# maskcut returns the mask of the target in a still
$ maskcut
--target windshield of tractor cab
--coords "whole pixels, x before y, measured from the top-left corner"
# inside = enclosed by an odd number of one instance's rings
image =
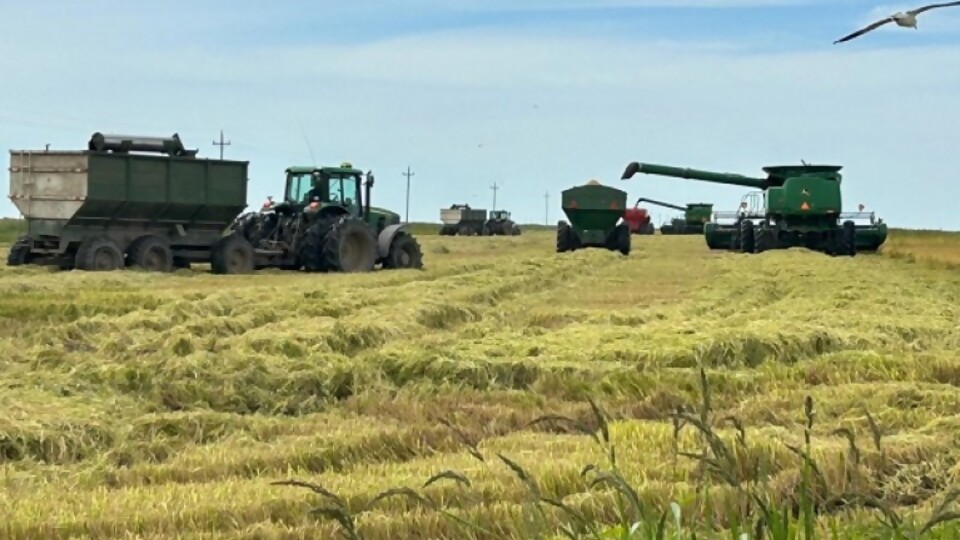
[[[313,175],[310,173],[302,173],[300,174],[291,174],[289,178],[288,187],[287,200],[294,202],[309,202],[310,191],[313,186]],[[324,195],[317,190],[313,193],[322,199]]]
[[[329,175],[329,202],[335,204],[346,206],[355,206],[359,205],[358,181],[358,176],[345,174]]]

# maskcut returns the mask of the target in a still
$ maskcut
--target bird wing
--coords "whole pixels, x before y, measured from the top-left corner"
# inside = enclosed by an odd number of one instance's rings
[[[873,23],[834,42],[835,44],[848,41],[890,22],[894,21],[894,18],[891,16]]]
[[[960,1],[954,1],[952,2],[937,3],[928,5],[912,10],[908,11],[908,13],[915,16],[928,10],[941,7],[960,6]]]

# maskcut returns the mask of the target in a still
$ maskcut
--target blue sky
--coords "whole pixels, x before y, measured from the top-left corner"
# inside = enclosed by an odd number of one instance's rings
[[[559,191],[595,178],[641,196],[678,203],[710,201],[720,209],[735,209],[743,189],[642,175],[621,183],[619,175],[630,160],[753,174],[765,165],[804,161],[843,164],[845,206],[852,211],[861,202],[895,226],[958,229],[955,198],[960,194],[957,145],[960,135],[960,8],[946,8],[921,14],[918,31],[888,27],[839,46],[831,42],[879,16],[915,5],[859,1],[655,0],[449,0],[272,2],[232,1],[128,3],[5,0],[0,35],[0,145],[7,149],[82,148],[93,131],[162,135],[177,133],[204,156],[218,155],[212,143],[222,127],[229,141],[225,157],[251,161],[250,205],[255,208],[267,194],[280,195],[285,166],[316,163],[335,164],[347,160],[378,175],[373,202],[404,214],[405,167],[413,167],[410,220],[438,220],[439,209],[458,201],[490,209],[493,183],[500,185],[497,204],[525,223],[560,220]],[[17,215],[9,199],[3,199],[0,215]],[[672,216],[666,209],[653,211],[658,222]],[[545,216],[544,192],[550,192],[549,216]]]

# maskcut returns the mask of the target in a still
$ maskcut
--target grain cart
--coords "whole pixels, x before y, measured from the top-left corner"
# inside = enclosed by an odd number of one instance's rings
[[[873,237],[876,244],[886,237],[886,225],[881,223],[858,228],[852,219],[841,220],[842,199],[840,186],[842,181],[841,166],[827,165],[792,165],[763,167],[768,177],[762,178],[632,162],[625,169],[622,180],[629,179],[638,172],[761,189],[764,196],[763,214],[758,224],[749,219],[739,219],[733,235],[733,249],[749,253],[758,253],[771,249],[786,249],[792,247],[803,247],[831,255],[855,256],[859,236]],[[712,242],[713,229],[705,227],[704,232],[708,245]]]
[[[274,267],[291,270],[303,269],[309,272],[364,272],[374,270],[378,264],[385,269],[422,268],[422,252],[419,244],[400,222],[399,215],[386,209],[371,206],[371,190],[374,184],[374,175],[368,171],[364,181],[362,171],[354,168],[351,163],[345,162],[337,167],[287,167],[283,202],[275,203],[270,198],[258,212],[250,212],[238,217],[230,227],[234,234],[257,249],[257,266],[261,268]]]
[[[197,159],[195,150],[187,150],[177,134],[167,138],[94,134],[84,151],[10,150],[10,199],[27,221],[27,232],[14,243],[8,255],[8,265],[37,264],[54,265],[69,269],[109,271],[129,265],[156,271],[167,271],[174,267],[186,267],[191,262],[211,262],[215,273],[234,273],[252,267],[253,258],[252,247],[222,238],[223,231],[246,205],[248,161]]]
[[[495,210],[490,212],[490,216],[485,225],[487,234],[492,235],[520,235],[521,231],[519,225],[512,221],[510,212],[502,210]]]
[[[632,234],[645,235],[653,235],[655,231],[651,218],[647,209],[639,207],[640,203],[645,199],[638,199],[633,208],[627,208],[624,213],[623,218],[627,223]]]
[[[487,213],[486,209],[473,209],[467,204],[454,204],[448,209],[441,209],[441,214],[440,216],[442,224],[439,234],[452,236],[457,235],[468,236],[487,235],[486,227]]]
[[[558,224],[556,248],[557,252],[572,251],[586,247],[601,247],[610,250],[618,250],[625,255],[629,254],[631,247],[631,237],[629,225],[626,221],[620,222],[626,208],[627,192],[611,187],[602,185],[594,179],[584,185],[563,190],[561,199],[562,209],[570,222],[561,220]]]
[[[684,212],[684,218],[680,219],[673,219],[670,224],[665,224],[661,226],[661,234],[666,235],[683,235],[702,234],[704,225],[709,219],[714,205],[706,203],[693,203],[689,204],[685,207],[651,199],[641,198],[638,202],[648,202],[652,204]]]

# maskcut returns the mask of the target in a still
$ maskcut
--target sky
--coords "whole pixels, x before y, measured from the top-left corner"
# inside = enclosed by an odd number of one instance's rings
[[[218,157],[220,129],[229,143],[223,157],[251,162],[248,202],[255,209],[267,195],[281,196],[286,166],[351,164],[376,175],[372,203],[406,215],[406,167],[411,169],[409,220],[438,222],[440,209],[458,202],[491,209],[496,186],[496,208],[511,210],[516,221],[554,224],[561,218],[560,191],[595,179],[627,191],[631,202],[641,196],[674,203],[713,202],[717,210],[735,210],[747,189],[643,174],[621,182],[621,172],[631,160],[760,176],[762,166],[806,162],[842,165],[845,211],[863,204],[894,227],[958,230],[960,114],[960,6],[922,13],[917,30],[888,26],[838,46],[833,41],[883,15],[917,6],[852,0],[375,0],[143,2],[0,0],[0,146],[10,149],[84,149],[93,132],[180,137],[202,157]],[[671,210],[650,208],[657,223],[678,215]],[[0,200],[0,216],[19,215],[7,198]]]

